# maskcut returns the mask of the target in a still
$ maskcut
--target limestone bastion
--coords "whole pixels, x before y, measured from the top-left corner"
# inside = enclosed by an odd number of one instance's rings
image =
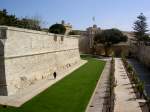
[[[81,61],[79,52],[78,43],[78,39],[77,37],[61,35],[57,35],[49,33],[24,29],[12,27],[2,26],[0,26],[0,95],[2,96],[6,96],[13,95],[25,88],[26,88],[35,83],[36,81],[48,78],[51,75],[56,71],[58,75],[68,70],[72,67],[73,67],[77,66],[80,62]]]

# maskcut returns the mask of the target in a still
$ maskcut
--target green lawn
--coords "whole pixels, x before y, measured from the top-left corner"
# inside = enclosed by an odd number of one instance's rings
[[[98,80],[103,69],[105,64],[105,62],[99,61],[88,57],[88,63],[84,65],[70,74],[60,81],[56,83],[52,86],[23,105],[19,108],[7,107],[8,108],[0,107],[0,112],[84,112],[91,96]]]

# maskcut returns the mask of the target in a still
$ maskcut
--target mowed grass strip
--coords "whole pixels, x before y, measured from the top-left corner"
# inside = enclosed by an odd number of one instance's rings
[[[36,96],[32,99],[23,105],[19,108],[9,107],[0,107],[0,112],[84,112],[92,94],[96,86],[97,82],[104,67],[105,63],[105,62],[94,59],[92,59],[88,58],[88,63],[87,63],[81,67],[70,74],[60,81],[56,83],[40,94]]]

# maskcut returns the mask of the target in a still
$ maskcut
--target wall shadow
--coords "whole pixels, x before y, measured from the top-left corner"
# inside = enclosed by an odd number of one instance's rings
[[[0,39],[0,96],[7,96],[8,94],[6,80],[5,67],[4,53],[4,45]]]

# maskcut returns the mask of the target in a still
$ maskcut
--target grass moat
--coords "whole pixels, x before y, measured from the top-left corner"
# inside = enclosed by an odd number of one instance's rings
[[[105,65],[105,62],[88,57],[81,56],[85,59],[89,61],[87,63],[76,70],[69,75],[64,78],[50,87],[48,89],[36,96],[32,99],[24,104],[20,107],[18,108],[10,107],[6,107],[0,106],[0,112],[84,112],[88,103],[95,88],[98,80],[99,79]]]

